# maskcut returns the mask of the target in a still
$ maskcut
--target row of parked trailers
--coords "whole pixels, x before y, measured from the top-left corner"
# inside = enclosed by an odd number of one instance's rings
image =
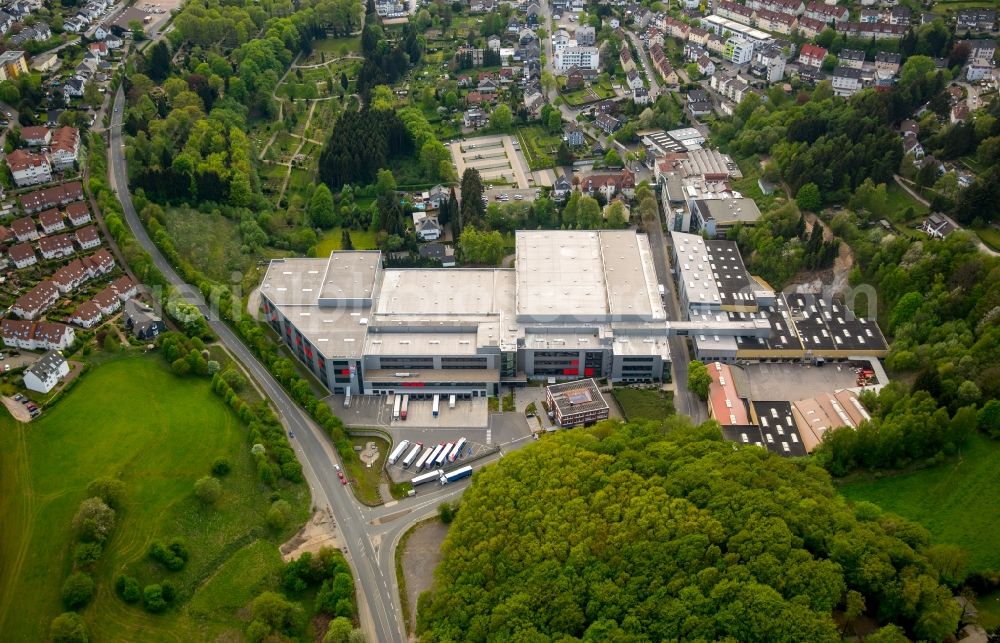
[[[393,420],[406,420],[408,411],[409,394],[405,394],[401,395],[397,394],[394,401]],[[433,417],[439,417],[441,395],[436,393],[433,397],[432,412]],[[449,395],[449,408],[454,409],[456,405],[456,395]]]
[[[412,444],[409,440],[402,440],[391,452],[388,459],[389,465],[394,465],[402,459],[402,468],[408,468],[415,463],[418,470],[442,465],[446,462],[453,463],[460,457],[468,441],[463,437],[456,442],[441,443],[437,446],[424,448],[421,443]]]
[[[472,472],[472,465],[467,465],[448,472],[439,469],[433,470],[414,477],[410,483],[415,487],[427,482],[436,481],[443,485],[471,476]]]

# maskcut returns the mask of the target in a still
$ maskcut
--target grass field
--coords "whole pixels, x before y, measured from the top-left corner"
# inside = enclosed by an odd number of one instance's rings
[[[551,168],[555,167],[555,158],[561,139],[558,135],[554,135],[547,132],[540,126],[518,128],[516,134],[522,151],[532,171]]]
[[[975,232],[979,237],[987,246],[996,251],[1000,251],[1000,231],[993,227],[986,227],[984,228],[975,229]]]
[[[344,461],[345,472],[359,500],[369,505],[375,505],[380,504],[381,498],[378,491],[379,484],[386,481],[383,474],[383,469],[389,454],[389,445],[387,441],[381,438],[364,436],[366,437],[351,437],[352,445],[363,448],[367,442],[374,442],[378,445],[379,453],[379,458],[372,467],[368,467],[358,459],[354,458]]]
[[[887,186],[887,203],[890,213],[889,217],[892,222],[900,222],[906,220],[903,213],[909,208],[913,209],[914,216],[922,216],[928,213],[929,209],[911,196],[896,183],[889,183]]]
[[[178,252],[209,278],[222,283],[229,283],[231,275],[234,271],[245,272],[253,263],[255,258],[240,251],[242,243],[239,232],[235,223],[218,214],[201,212],[191,208],[173,207],[168,209],[165,217],[166,227]]]
[[[92,641],[139,641],[241,640],[244,624],[237,613],[276,567],[276,546],[296,528],[290,525],[283,534],[271,534],[263,524],[271,492],[258,483],[242,424],[211,391],[207,380],[181,379],[171,374],[159,356],[132,356],[93,368],[65,399],[30,425],[16,423],[5,414],[0,421],[0,632],[7,641],[43,640],[53,617],[60,613],[59,588],[71,569],[72,519],[89,482],[100,476],[118,476],[127,486],[127,496],[113,533],[93,573],[97,587],[94,602],[82,610]],[[156,617],[119,600],[113,589],[114,579],[122,572],[135,575],[143,586],[170,577],[179,588],[179,605]],[[223,496],[215,510],[202,508],[192,493],[194,481],[208,473],[213,459],[225,455],[233,469],[223,480]],[[145,556],[153,539],[184,538],[192,556],[183,571],[171,573],[152,565]],[[306,520],[309,501],[305,484],[282,492],[295,508],[294,523]]]
[[[674,410],[671,393],[665,391],[622,387],[613,389],[613,395],[627,421],[631,421],[643,418],[656,420],[661,419],[673,414]]]
[[[1000,514],[996,511],[1000,498],[1000,469],[995,465],[1000,459],[1000,443],[975,435],[957,460],[934,468],[877,480],[854,481],[841,486],[840,491],[851,500],[866,500],[878,504],[887,510],[919,522],[929,529],[936,541],[958,544],[968,551],[968,571],[1000,569]]]
[[[327,257],[332,251],[341,249],[342,233],[342,228],[334,228],[323,233],[316,247],[316,257]],[[368,230],[351,230],[350,232],[352,243],[355,249],[360,250],[376,249],[375,233]]]

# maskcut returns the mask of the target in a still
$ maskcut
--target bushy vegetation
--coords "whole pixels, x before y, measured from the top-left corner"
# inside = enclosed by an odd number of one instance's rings
[[[564,638],[631,640],[701,639],[839,641],[842,632],[830,614],[837,608],[875,619],[881,625],[896,624],[912,637],[939,641],[954,633],[960,612],[928,554],[930,537],[922,527],[863,507],[853,508],[833,492],[828,475],[809,461],[789,461],[752,447],[737,447],[720,441],[714,422],[696,428],[677,417],[664,423],[600,424],[594,428],[563,433],[511,454],[477,474],[449,531],[432,593],[421,596],[417,630],[423,641]]]

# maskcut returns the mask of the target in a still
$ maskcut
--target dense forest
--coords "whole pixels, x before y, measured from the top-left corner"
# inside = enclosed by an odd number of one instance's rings
[[[943,640],[955,632],[960,612],[932,562],[937,552],[924,529],[866,503],[850,506],[834,492],[827,474],[812,462],[783,460],[760,449],[723,443],[714,422],[696,428],[677,416],[661,424],[600,423],[595,428],[565,432],[515,452],[475,476],[445,542],[432,593],[421,596],[417,627],[422,641],[555,640],[658,641],[666,640],[839,641],[864,614],[883,627],[867,640],[900,641],[902,634],[925,640]]]

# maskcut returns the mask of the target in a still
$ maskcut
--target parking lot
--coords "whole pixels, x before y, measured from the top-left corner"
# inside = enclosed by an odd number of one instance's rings
[[[773,363],[751,363],[734,370],[737,388],[754,400],[781,401],[793,401],[813,397],[821,393],[856,387],[857,378],[853,367],[847,363],[829,363],[821,367],[805,364]]]
[[[503,183],[515,185],[518,190],[530,190],[533,179],[527,172],[527,164],[510,135],[487,136],[455,141],[450,144],[450,150],[457,174],[461,177],[467,167],[478,169],[484,183],[488,186],[492,182]]]
[[[457,399],[455,409],[448,408],[448,398],[442,395],[438,418],[432,416],[432,400],[410,400],[408,408],[407,420],[392,420],[394,396],[383,396],[365,395],[352,397],[350,407],[344,408],[344,395],[330,395],[326,400],[332,411],[349,427],[416,428],[444,429],[467,428],[478,428],[485,429],[487,425],[488,411],[486,398]]]

